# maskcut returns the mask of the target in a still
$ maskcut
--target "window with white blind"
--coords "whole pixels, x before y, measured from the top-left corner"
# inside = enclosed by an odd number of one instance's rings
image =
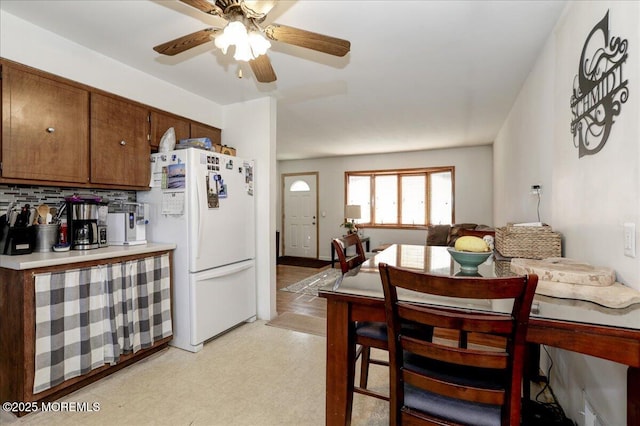
[[[454,198],[454,166],[433,168],[345,172],[346,190],[346,205],[361,205],[361,218],[355,221],[361,226],[403,228],[423,227],[429,224],[451,224],[454,220],[453,202]]]

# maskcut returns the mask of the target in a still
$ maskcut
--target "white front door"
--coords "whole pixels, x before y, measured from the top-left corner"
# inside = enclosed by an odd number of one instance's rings
[[[317,172],[307,174],[289,174],[283,175],[283,209],[284,217],[283,221],[284,255],[293,256],[317,258],[318,249],[317,244],[318,239],[317,200]]]

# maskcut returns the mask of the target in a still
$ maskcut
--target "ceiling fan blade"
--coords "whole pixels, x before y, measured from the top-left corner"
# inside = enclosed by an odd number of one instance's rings
[[[205,13],[212,14],[218,14],[218,11],[214,5],[205,0],[179,0],[188,5],[200,10]]]
[[[212,28],[207,28],[176,39],[156,46],[152,49],[157,52],[165,55],[172,56],[210,41],[212,41],[212,37],[220,30]]]
[[[253,60],[249,61],[250,66],[258,81],[262,83],[268,83],[276,81],[276,77],[275,72],[271,64],[269,57],[265,54],[259,56]]]
[[[343,56],[350,51],[350,42],[346,40],[336,38],[316,33],[287,26],[277,24],[273,24],[265,27],[265,34],[269,39],[294,45],[326,53],[337,56]]]

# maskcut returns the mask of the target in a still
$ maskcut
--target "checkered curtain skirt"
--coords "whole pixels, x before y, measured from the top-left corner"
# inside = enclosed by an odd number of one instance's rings
[[[84,374],[107,363],[116,364],[121,355],[131,353],[152,346],[154,342],[172,334],[170,310],[170,279],[169,254],[132,261],[61,272],[35,275],[36,329],[34,393],[38,393],[71,378]]]

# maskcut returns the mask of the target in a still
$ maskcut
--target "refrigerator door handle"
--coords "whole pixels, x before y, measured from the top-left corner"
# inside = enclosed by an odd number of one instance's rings
[[[232,275],[251,268],[255,266],[255,262],[252,260],[248,260],[233,264],[211,269],[211,270],[199,272],[193,276],[198,280],[203,280],[222,277]]]
[[[197,216],[197,235],[194,237],[197,239],[196,248],[195,258],[199,259],[199,255],[201,250],[202,240],[203,239],[201,234],[202,230],[201,197],[200,179],[198,177],[196,172],[196,180],[195,184],[196,190],[196,198],[195,209]]]

